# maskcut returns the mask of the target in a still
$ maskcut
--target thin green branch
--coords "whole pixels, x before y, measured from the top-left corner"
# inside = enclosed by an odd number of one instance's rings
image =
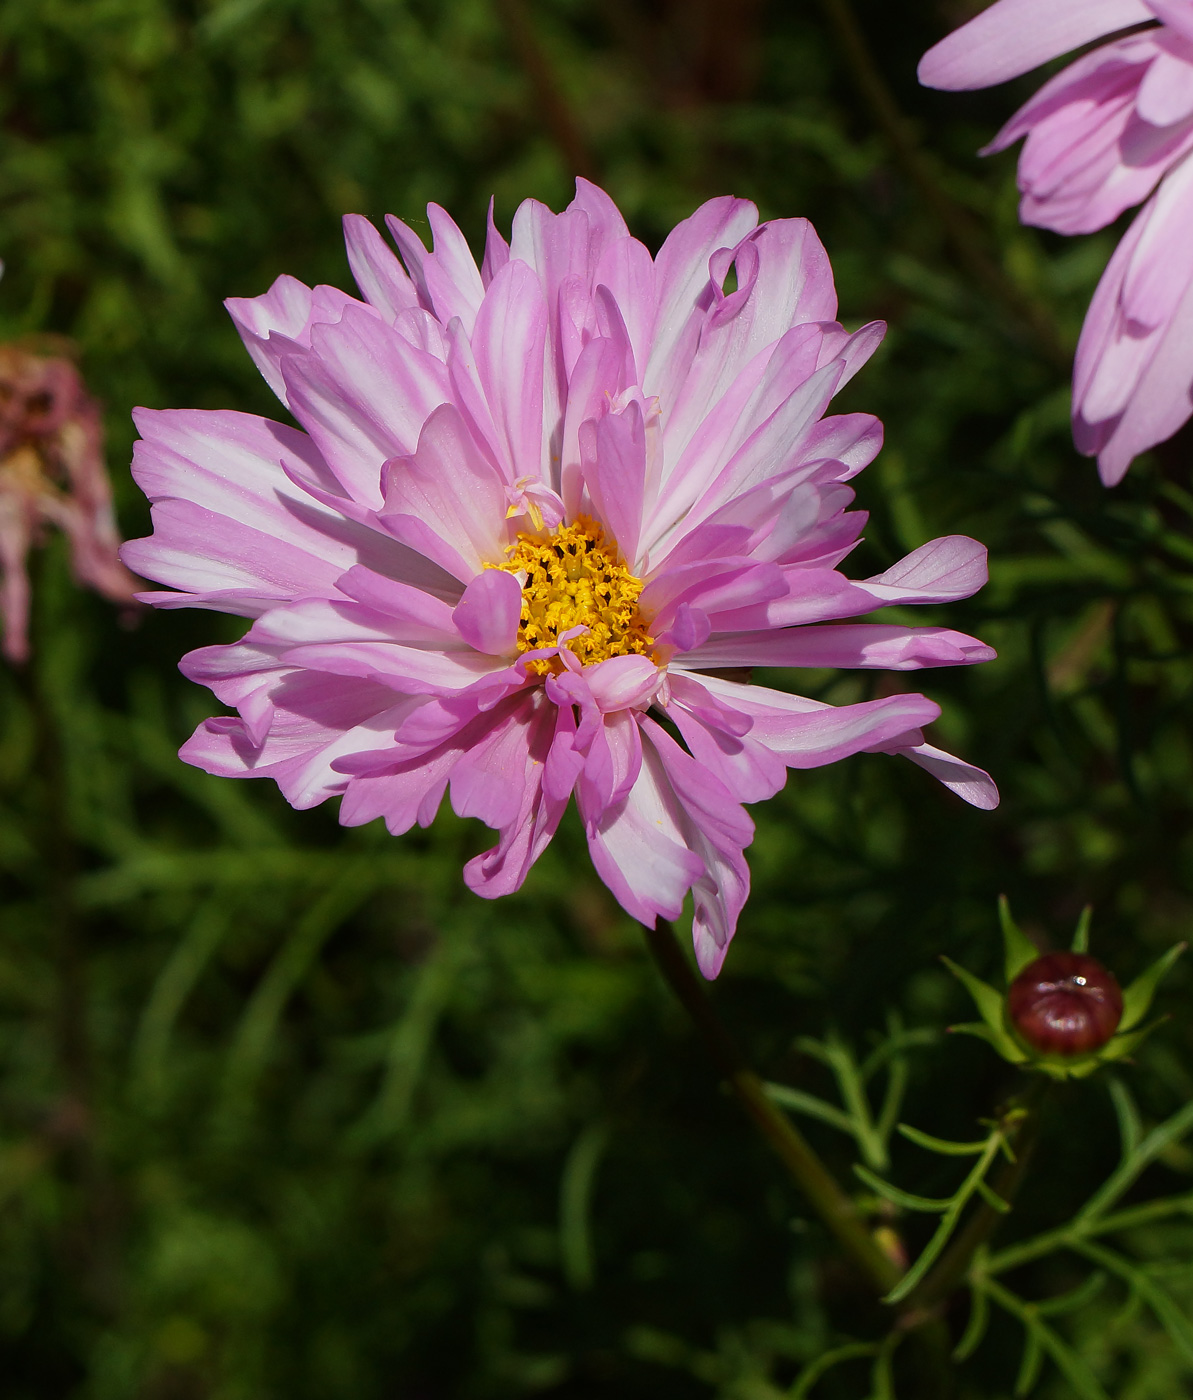
[[[1065,1344],[1052,1328],[1042,1321],[1037,1308],[989,1279],[984,1279],[982,1286],[992,1300],[1022,1323],[1029,1336],[1029,1345],[1038,1347],[1048,1354],[1068,1381],[1081,1400],[1109,1400],[1108,1396],[1085,1361]]]
[[[999,1127],[992,1132],[980,1156],[956,1193],[946,1204],[937,1230],[914,1264],[887,1296],[887,1302],[898,1302],[911,1294],[944,1250],[967,1204],[978,1189],[995,1158],[1006,1142],[1003,1130]],[[926,1309],[947,1295],[962,1278],[974,1249],[985,1240],[983,1235],[969,1246],[963,1264],[959,1262],[937,1285],[943,1292],[923,1296],[916,1299],[918,1307]],[[991,1207],[984,1205],[978,1215]]]
[[[1021,1116],[1016,1127],[1001,1140],[1011,1140],[1015,1148],[1015,1158],[1005,1164],[992,1188],[998,1204],[986,1198],[943,1253],[935,1267],[912,1292],[909,1300],[912,1306],[930,1311],[951,1294],[964,1278],[977,1251],[985,1246],[1005,1215],[1007,1206],[1012,1203],[1022,1184],[1035,1144],[1044,1103],[1051,1087],[1050,1081],[1037,1076],[1029,1086],[1019,1110]],[[984,1180],[984,1172],[976,1173],[976,1180]]]
[[[1073,1224],[1089,1220],[1101,1214],[1124,1194],[1147,1167],[1167,1148],[1193,1129],[1193,1100],[1146,1135],[1133,1152],[1126,1156],[1118,1168],[1086,1204],[1074,1219]]]

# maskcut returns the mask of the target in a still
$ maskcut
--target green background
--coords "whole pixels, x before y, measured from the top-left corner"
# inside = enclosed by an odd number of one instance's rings
[[[1034,84],[957,97],[916,87],[917,56],[965,15],[957,3],[859,1],[858,18],[934,189],[967,223],[954,239],[876,121],[821,7],[770,0],[234,0],[3,0],[0,27],[0,335],[56,331],[76,339],[86,380],[106,405],[109,459],[124,536],[147,533],[149,512],[128,476],[133,405],[227,407],[281,416],[219,304],[223,296],[260,294],[279,273],[350,287],[338,216],[394,213],[423,230],[428,199],[446,205],[478,247],[490,194],[502,227],[527,195],[563,207],[578,165],[600,180],[650,247],[706,197],[729,192],[757,200],[763,216],[810,216],[832,256],[845,323],[887,318],[886,345],[838,403],[885,419],[888,448],[857,484],[871,524],[850,569],[869,575],[939,533],[970,533],[991,547],[991,584],[972,601],[907,619],[956,626],[996,645],[997,663],[913,677],[812,673],[799,688],[837,702],[912,682],[944,705],[937,741],[991,770],[1004,793],[997,813],[973,812],[911,765],[876,755],[802,774],[754,814],[753,890],[714,1000],[766,1076],[825,1093],[823,1073],[793,1042],[834,1029],[863,1049],[892,1014],[934,1031],[972,1014],[937,955],[997,976],[999,892],[1037,940],[1063,945],[1082,905],[1094,903],[1094,950],[1127,979],[1190,929],[1193,500],[1186,433],[1106,492],[1069,442],[1066,358],[1116,231],[1067,241],[1018,227],[1013,156],[974,156]],[[0,1389],[6,1400],[406,1400],[535,1395],[769,1399],[835,1340],[878,1335],[879,1315],[731,1104],[627,920],[595,877],[572,819],[517,896],[489,905],[464,890],[459,869],[491,837],[445,810],[433,828],[395,841],[375,826],[344,833],[329,808],[293,814],[270,784],[215,780],[177,761],[176,747],[215,704],[174,669],[184,650],[237,637],[244,624],[206,612],[146,615],[128,629],[107,603],[73,589],[58,539],[38,558],[34,665],[0,673]],[[1060,1095],[1010,1234],[1061,1219],[1115,1160],[1114,1121],[1103,1088],[1089,1082]],[[1017,1079],[979,1041],[943,1040],[915,1052],[906,1118],[932,1133],[968,1139]],[[1064,1327],[1112,1393],[1138,1400],[1187,1393],[1188,1370],[1112,1289]],[[1169,1113],[1193,1092],[1187,972],[1178,966],[1160,999],[1176,1015],[1124,1073],[1148,1118]],[[959,1383],[965,1396],[1009,1395],[1018,1333],[999,1323]],[[927,1195],[949,1191],[956,1169],[903,1143],[893,1176]],[[1171,1290],[1193,1303],[1193,1233],[1167,1227]],[[1186,1190],[1193,1156],[1175,1149],[1144,1184]],[[1068,1288],[1083,1276],[1052,1263],[1023,1284],[1034,1297]],[[816,1395],[864,1396],[865,1370],[844,1367]],[[814,1126],[807,1131],[848,1180],[845,1140]],[[1047,1373],[1044,1394],[1072,1394]]]

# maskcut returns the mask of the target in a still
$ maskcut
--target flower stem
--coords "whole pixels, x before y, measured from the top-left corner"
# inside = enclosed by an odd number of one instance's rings
[[[530,84],[549,133],[563,158],[570,174],[593,180],[597,178],[595,163],[573,113],[560,88],[550,64],[539,42],[524,0],[497,0],[497,8],[505,24],[516,56]]]
[[[983,238],[977,221],[942,186],[916,142],[903,115],[872,54],[849,0],[821,0],[821,5],[835,33],[858,90],[868,106],[891,151],[943,229],[958,260],[976,281],[1002,302],[1027,329],[1039,354],[1067,372],[1072,358],[1048,312],[1018,287],[983,249]]]
[[[881,1296],[890,1290],[901,1276],[897,1264],[882,1251],[860,1218],[852,1200],[838,1184],[807,1141],[766,1095],[761,1078],[751,1069],[741,1049],[725,1027],[683,953],[669,923],[660,919],[655,928],[646,928],[647,943],[661,973],[693,1021],[713,1059],[747,1115],[798,1184],[804,1196]]]

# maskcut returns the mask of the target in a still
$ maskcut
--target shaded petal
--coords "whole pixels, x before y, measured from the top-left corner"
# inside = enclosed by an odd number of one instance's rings
[[[207,772],[230,777],[270,777],[276,781],[287,800],[298,809],[307,809],[344,790],[348,780],[330,766],[342,754],[373,746],[392,735],[406,713],[422,702],[418,697],[398,698],[386,688],[361,681],[345,683],[344,678],[307,673],[283,675],[270,690],[270,723],[267,734],[254,737],[251,725],[241,720],[217,718],[203,722],[179,752],[182,758]]]
[[[1103,482],[1111,486],[1122,478],[1134,457],[1172,435],[1193,413],[1193,241],[1188,238],[1189,221],[1193,214],[1193,157],[1188,157],[1163,182],[1115,251],[1091,302],[1074,361],[1074,439],[1080,451],[1097,456]]]
[[[1155,59],[1149,66],[1140,86],[1136,105],[1139,115],[1147,122],[1159,127],[1166,127],[1185,120],[1193,113],[1193,66],[1186,48],[1178,54],[1162,48]],[[1186,3],[1181,8],[1191,29],[1193,29],[1193,6]]]
[[[578,801],[588,814],[603,812],[616,805],[628,795],[638,778],[642,761],[642,745],[636,714],[623,710],[606,716],[595,726],[579,778]]]
[[[517,579],[508,571],[490,569],[480,573],[469,583],[453,615],[454,622],[464,640],[479,652],[497,656],[512,656],[516,651],[518,629],[521,615],[522,591]]]
[[[1150,11],[1165,24],[1186,40],[1193,42],[1193,7],[1185,0],[1144,0]]]
[[[704,870],[692,887],[695,914],[692,932],[697,961],[703,975],[710,980],[718,974],[749,892],[749,872],[743,852],[754,836],[754,824],[718,779],[679,747],[655,722],[645,719],[642,729],[657,753],[679,805],[683,833],[691,850],[699,858]]]
[[[646,469],[646,436],[644,420],[638,403],[632,401],[623,412],[606,414],[595,422],[584,423],[580,431],[580,446],[585,484],[600,518],[617,544],[632,573],[637,574],[639,536],[641,528]]]
[[[506,731],[493,741],[486,759],[488,767],[499,772],[506,786],[517,793],[519,800],[516,810],[502,829],[498,845],[467,863],[464,874],[468,887],[481,897],[496,898],[516,891],[521,886],[530,868],[551,840],[566,806],[566,798],[553,798],[544,792],[542,778],[553,731],[554,715],[552,706],[538,704],[534,696],[516,712]],[[452,804],[457,804],[457,782],[463,759],[452,776]]]
[[[508,243],[496,227],[494,219],[494,200],[491,196],[487,217],[486,246],[481,268],[481,277],[483,285],[487,288],[496,274],[509,260],[510,252]]]
[[[895,750],[925,770],[968,803],[982,810],[994,810],[1000,801],[997,786],[986,772],[928,744],[921,744],[914,747]]]
[[[505,482],[496,469],[480,454],[456,407],[446,403],[429,415],[420,435],[416,453],[386,463],[384,478],[384,507],[378,517],[397,538],[425,554],[466,584],[490,564],[501,563],[509,537],[506,516]]]
[[[587,831],[590,854],[598,874],[629,915],[652,927],[656,918],[677,919],[687,891],[704,873],[704,863],[686,844],[679,805],[654,745],[644,746],[640,771],[631,792],[617,807],[604,811],[588,811],[578,790],[577,803]]]

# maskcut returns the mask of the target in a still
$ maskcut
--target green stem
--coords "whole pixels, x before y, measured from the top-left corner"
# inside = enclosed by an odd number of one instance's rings
[[[982,249],[984,240],[978,223],[940,184],[908,128],[908,124],[879,69],[848,0],[820,0],[837,38],[855,83],[895,157],[943,229],[958,260],[978,283],[1004,304],[1028,330],[1039,353],[1067,372],[1071,363],[1070,351],[1062,342],[1051,316],[1035,301],[1025,294]]]
[[[523,0],[496,0],[496,5],[506,26],[516,56],[531,86],[549,132],[564,159],[570,174],[595,181],[597,177],[594,161],[573,114],[556,81],[555,76],[539,42]]]
[[[901,1277],[899,1267],[882,1251],[861,1219],[851,1198],[843,1191],[807,1141],[767,1096],[762,1080],[749,1066],[743,1052],[725,1027],[683,953],[670,924],[660,919],[654,929],[646,928],[647,943],[659,969],[693,1021],[711,1055],[747,1115],[798,1184],[804,1196],[881,1296],[887,1293]]]
[[[955,1290],[965,1277],[976,1251],[989,1239],[1005,1216],[985,1201],[974,1213],[921,1283],[912,1291],[907,1300],[909,1308],[929,1313]],[[1016,1105],[1025,1115],[1010,1140],[1015,1150],[1015,1159],[1006,1164],[992,1188],[996,1195],[1009,1204],[1013,1201],[1022,1184],[1037,1141],[1043,1108],[1052,1084],[1041,1075],[1036,1075]]]

